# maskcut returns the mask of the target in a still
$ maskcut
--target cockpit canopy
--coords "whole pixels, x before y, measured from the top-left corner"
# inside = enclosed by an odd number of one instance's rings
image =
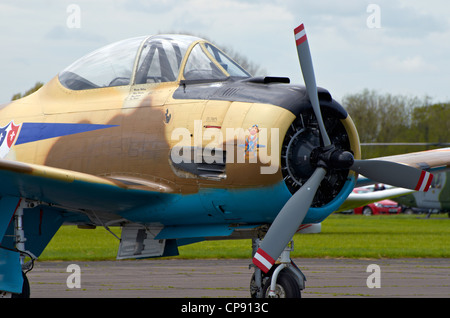
[[[246,78],[251,76],[245,70],[220,50],[208,42],[196,37],[181,35],[157,35],[132,38],[114,43],[99,49],[81,58],[62,71],[59,75],[60,82],[67,88],[74,90],[82,90],[117,86],[172,82],[183,80],[214,81],[226,80],[230,78]]]

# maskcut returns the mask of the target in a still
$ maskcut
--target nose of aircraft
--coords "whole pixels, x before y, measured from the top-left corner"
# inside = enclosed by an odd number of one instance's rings
[[[334,136],[329,130],[333,128],[324,115],[320,104],[309,46],[304,26],[303,24],[294,29],[295,39],[301,68],[306,87],[316,121],[315,129],[312,125],[310,129],[320,130],[321,147],[312,146],[312,152],[314,160],[309,159],[314,172],[304,183],[294,179],[294,183],[300,187],[282,208],[272,224],[254,258],[254,262],[263,272],[268,272],[304,219],[310,207],[314,207],[314,199],[319,193],[319,187],[324,188],[328,187],[324,182],[327,176],[334,177],[335,171],[351,169],[356,172],[361,173],[377,182],[389,184],[406,188],[427,191],[432,177],[429,173],[407,166],[384,161],[360,160],[353,160],[353,155],[336,144],[330,136]],[[298,170],[298,153],[287,152],[285,158],[293,158],[288,162],[287,170],[292,173]],[[334,188],[333,183],[329,185]]]

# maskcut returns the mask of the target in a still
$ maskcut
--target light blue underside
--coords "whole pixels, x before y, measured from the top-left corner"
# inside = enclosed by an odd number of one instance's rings
[[[22,292],[23,280],[20,262],[19,253],[14,251],[3,249],[0,248],[0,291],[5,291],[18,294]]]
[[[180,238],[210,236],[225,236],[232,233],[229,227],[230,224],[255,225],[272,223],[274,219],[291,195],[284,183],[281,182],[273,186],[248,189],[233,190],[223,189],[202,189],[198,193],[189,195],[173,194],[170,199],[162,203],[154,204],[123,213],[125,218],[138,223],[158,223],[164,225],[165,229],[160,234],[160,238]],[[319,208],[310,208],[303,222],[305,224],[321,222],[332,213],[339,208],[353,189],[356,180],[352,179],[346,182],[339,196],[326,205]]]

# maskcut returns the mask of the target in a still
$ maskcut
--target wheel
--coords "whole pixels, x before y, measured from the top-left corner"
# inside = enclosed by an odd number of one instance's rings
[[[12,294],[12,298],[30,298],[30,289],[29,282],[25,274],[25,273],[22,272],[23,279],[23,283],[22,292],[21,294]]]
[[[289,270],[282,270],[279,274],[277,280],[275,294],[275,298],[301,298],[301,293],[300,288],[294,276],[290,272]],[[268,298],[271,284],[271,279],[267,279],[264,284],[263,289],[263,294],[265,298]]]
[[[407,208],[404,210],[404,214],[408,215],[412,215],[413,214],[413,210],[411,208]]]
[[[275,293],[277,298],[301,298],[301,290],[295,277],[293,273],[290,270],[284,269],[278,274],[277,284]],[[263,298],[267,298],[270,290],[271,280],[274,270],[278,265],[276,265],[266,274],[262,273]],[[250,293],[252,298],[257,298],[257,289],[255,281],[255,274],[253,274],[251,279],[250,286]]]
[[[373,214],[373,212],[371,208],[367,206],[363,208],[362,213],[364,215],[369,216]]]

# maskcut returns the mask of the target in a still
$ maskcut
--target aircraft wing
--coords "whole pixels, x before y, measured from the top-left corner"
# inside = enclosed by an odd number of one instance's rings
[[[450,148],[441,148],[433,150],[377,158],[374,159],[390,161],[407,165],[431,172],[440,172],[450,170]],[[344,203],[337,211],[343,211],[355,208],[385,199],[395,198],[401,196],[414,192],[411,190],[400,188],[391,188],[391,189],[366,193],[351,193]],[[373,184],[377,183],[360,175],[355,186],[358,187]]]
[[[390,156],[379,158],[378,159],[402,163],[419,168],[425,170],[430,171],[434,171],[446,169],[450,169],[450,147],[448,148],[443,148],[431,150],[412,153]]]
[[[178,255],[173,243],[176,239],[178,246],[203,240],[207,237],[221,237],[230,236],[237,227],[232,227],[228,224],[171,225],[159,224],[144,227],[139,221],[135,221],[136,213],[146,214],[139,209],[144,208],[169,206],[176,201],[176,194],[180,193],[180,188],[162,183],[151,182],[129,177],[102,177],[64,169],[0,159],[0,241],[9,226],[11,219],[20,203],[19,198],[35,202],[36,209],[41,211],[32,227],[39,228],[39,232],[48,232],[48,236],[44,242],[39,242],[39,247],[33,250],[34,254],[38,256],[62,223],[84,225],[122,225],[122,235],[118,258],[133,258],[159,256]],[[144,244],[148,250],[143,250],[137,253],[133,250],[138,236],[147,237]],[[251,230],[260,226],[257,224],[238,227],[244,230]],[[55,223],[51,228],[45,228],[41,225]],[[129,253],[130,248],[133,253]]]
[[[391,156],[376,158],[375,159],[389,161],[404,164],[430,172],[442,172],[446,171],[450,169],[450,148],[442,148],[431,150],[411,153]],[[360,176],[360,178],[358,178],[356,186],[362,186],[366,185],[375,184],[376,182],[366,178]]]
[[[170,192],[169,188],[155,184],[142,185],[128,181],[96,176],[88,174],[45,166],[0,159],[0,196],[16,197],[45,203],[53,206],[62,207],[66,210],[73,211],[93,210],[100,212],[116,212],[125,211],[145,203],[160,201],[164,192]]]
[[[40,255],[62,224],[66,223],[91,226],[93,224],[107,226],[108,222],[113,222],[118,225],[125,220],[122,215],[132,210],[144,206],[163,204],[166,200],[170,200],[172,189],[163,185],[149,182],[143,183],[136,179],[122,178],[120,180],[39,165],[0,159],[0,260],[0,289],[15,293],[21,293],[23,280],[19,255],[20,251],[35,258]],[[146,241],[139,253],[130,253],[135,257],[149,257],[169,255],[177,255],[178,251],[174,240],[155,240],[151,239]],[[134,251],[142,230],[135,227],[136,231],[133,237],[122,237],[120,247],[121,255],[128,256],[130,248]],[[22,224],[25,229],[25,243],[20,248],[16,241],[15,228],[16,224]],[[17,212],[21,209],[27,209],[27,213]],[[19,223],[14,216],[23,217]]]

